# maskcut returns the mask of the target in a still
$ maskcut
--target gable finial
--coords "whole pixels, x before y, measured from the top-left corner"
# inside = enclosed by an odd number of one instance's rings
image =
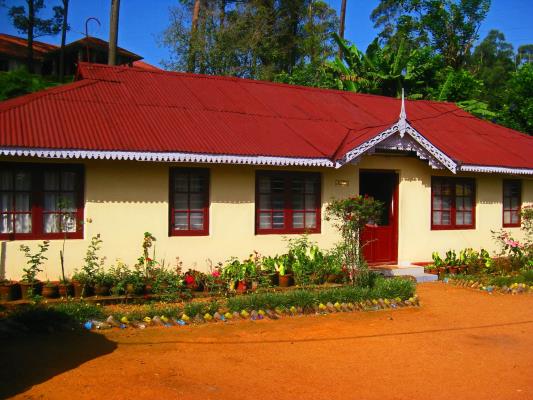
[[[399,117],[398,125],[398,129],[400,133],[400,137],[403,138],[407,128],[407,118],[405,109],[404,88],[402,88],[401,103],[401,109]]]

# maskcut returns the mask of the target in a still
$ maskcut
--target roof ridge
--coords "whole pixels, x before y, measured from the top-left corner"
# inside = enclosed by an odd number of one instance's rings
[[[178,71],[170,71],[162,69],[153,71],[140,68],[124,66],[113,66],[102,64],[97,64],[84,62],[80,62],[79,67],[89,67],[115,69],[119,69],[136,72],[143,72],[164,75],[174,75],[202,79],[222,80],[242,82],[253,84],[262,84],[272,86],[302,90],[307,91],[333,93],[340,93],[349,95],[362,96],[366,97],[396,100],[401,100],[397,98],[373,94],[347,91],[338,89],[322,88],[276,82],[264,80],[237,77],[233,76],[217,75],[201,74]],[[408,100],[411,101],[427,101],[425,100]]]

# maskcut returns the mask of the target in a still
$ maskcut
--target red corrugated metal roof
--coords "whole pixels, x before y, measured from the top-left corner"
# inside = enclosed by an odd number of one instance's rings
[[[27,40],[23,38],[1,33],[0,36],[0,54],[2,54],[19,59],[26,59],[27,55]],[[41,61],[47,53],[58,48],[57,46],[38,41],[34,41],[33,46],[34,58]]]
[[[77,82],[5,102],[0,105],[0,147],[7,147],[150,152],[178,152],[252,156],[269,156],[336,160],[397,122],[401,103],[396,99],[378,96],[294,86],[226,77],[220,77],[81,63]],[[517,168],[533,168],[533,137],[473,117],[452,104],[426,101],[405,101],[409,123],[436,147],[458,163]]]

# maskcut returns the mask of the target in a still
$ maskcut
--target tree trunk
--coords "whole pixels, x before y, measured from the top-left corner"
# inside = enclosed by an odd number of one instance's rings
[[[35,17],[34,0],[28,0],[28,15],[27,52],[27,68],[30,73],[34,73],[34,68],[33,45],[34,33]]]
[[[59,78],[60,82],[64,82],[65,68],[65,52],[66,36],[68,25],[67,16],[68,18],[68,12],[69,0],[63,0],[63,19],[61,37],[60,59],[59,66]]]
[[[342,0],[340,14],[340,18],[339,35],[341,39],[344,39],[345,25],[346,10],[346,6],[347,0]],[[342,61],[342,52],[341,48],[339,48],[338,52],[338,56]]]
[[[187,72],[194,72],[196,65],[196,46],[198,27],[199,16],[200,12],[201,4],[200,5],[201,0],[195,0],[193,10],[191,29],[189,47],[188,61]]]
[[[118,36],[119,20],[119,16],[120,0],[111,0],[110,26],[109,52],[108,55],[108,65],[116,65],[117,61],[117,50]]]

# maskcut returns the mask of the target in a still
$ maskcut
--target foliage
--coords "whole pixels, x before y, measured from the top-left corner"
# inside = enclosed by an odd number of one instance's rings
[[[81,323],[91,319],[100,319],[104,318],[103,308],[101,306],[91,303],[80,301],[76,301],[70,300],[70,301],[58,303],[50,307],[53,310],[66,315],[71,318]]]
[[[84,285],[84,290],[86,286],[94,284],[95,277],[98,272],[103,266],[105,258],[100,258],[97,253],[101,248],[102,241],[99,234],[92,237],[86,252],[86,255],[84,259],[84,265],[80,269],[80,271],[76,271],[74,275],[73,274],[73,279],[78,281]]]
[[[317,65],[334,52],[331,34],[337,28],[337,18],[334,10],[321,0],[281,0],[273,2],[228,0],[213,2],[200,1],[200,10],[197,21],[193,21],[193,1],[184,0],[170,9],[170,24],[161,36],[161,43],[170,49],[171,59],[164,62],[169,69],[220,75],[230,75],[253,78],[270,79],[284,71],[291,74],[293,68],[306,62]]]
[[[13,6],[9,8],[8,14],[15,28],[21,33],[27,33],[31,29],[33,33],[33,37],[36,37],[56,34],[60,32],[63,19],[63,8],[60,6],[53,6],[53,16],[50,18],[42,18],[38,17],[39,12],[46,7],[45,0],[25,0],[24,3],[32,2],[34,15],[33,17],[29,17],[29,10],[24,5],[18,6]]]
[[[355,284],[357,273],[366,268],[366,264],[363,257],[362,249],[365,243],[361,243],[361,236],[363,228],[368,224],[373,224],[377,222],[383,212],[383,204],[379,201],[367,196],[359,196],[350,197],[343,199],[335,199],[330,202],[327,208],[327,220],[335,219],[335,225],[340,232],[343,240],[341,246],[343,256],[343,260],[349,272],[350,280]]]
[[[50,333],[51,331],[68,329],[69,330],[77,326],[78,319],[76,321],[75,313],[65,312],[61,309],[57,309],[54,307],[47,307],[41,304],[34,305],[30,305],[18,308],[7,315],[6,319],[14,322],[19,326],[23,327],[24,332],[44,334]],[[98,314],[94,316],[101,316]]]
[[[26,245],[20,245],[19,249],[24,253],[24,257],[28,260],[26,261],[27,267],[23,269],[24,273],[22,277],[23,281],[24,281],[32,285],[29,290],[32,291],[33,284],[37,282],[36,277],[38,273],[43,271],[41,267],[47,258],[44,254],[48,250],[49,246],[49,241],[43,241],[43,243],[38,245],[38,249],[35,253],[31,254],[31,249]]]
[[[507,84],[504,99],[504,104],[499,122],[511,128],[516,129],[529,134],[533,134],[533,63],[525,63],[515,72],[511,73],[511,77]]]
[[[154,243],[157,239],[149,232],[145,232],[142,245],[142,255],[138,259],[137,266],[144,268],[144,273],[147,278],[153,278],[156,273],[157,267],[157,263],[155,255],[155,247]],[[149,249],[153,247],[153,253],[151,258],[149,255]]]
[[[474,98],[480,94],[483,83],[477,79],[468,71],[463,69],[454,70],[449,67],[439,73],[446,77],[442,79],[435,95],[436,99],[440,101],[455,101],[453,102],[468,100]]]
[[[515,64],[513,47],[510,43],[506,42],[504,34],[497,30],[490,30],[488,34],[474,50],[472,55],[468,60],[468,67],[477,78],[483,81],[484,89],[478,99],[484,102],[493,110],[499,110],[504,99],[506,87],[512,73],[515,69]]]
[[[295,66],[290,73],[283,71],[273,76],[273,81],[288,84],[312,87],[325,88],[329,89],[334,88],[338,88],[338,79],[335,78],[333,70],[325,64],[314,65],[310,63],[306,63]]]
[[[447,250],[444,260],[437,251],[432,253],[433,265],[437,268],[442,268],[461,266],[467,266],[468,272],[476,272],[482,270],[491,270],[493,266],[493,261],[490,256],[489,252],[482,248],[479,252],[470,248],[466,248],[459,251],[459,255],[458,256],[455,250]]]
[[[46,7],[45,0],[25,0],[23,5],[17,5],[11,6],[8,10],[8,15],[13,25],[19,32],[27,35],[28,39],[28,61],[27,66],[29,71],[33,73],[33,41],[35,37],[50,35],[54,35],[60,32],[63,23],[64,15],[64,8],[61,6],[53,6],[53,16],[49,18],[43,18],[39,16],[42,10]]]
[[[294,275],[294,280],[297,285],[306,285],[312,283],[316,277],[314,276],[324,263],[324,256],[316,244],[311,242],[307,235],[302,235],[296,238],[292,238],[288,240],[288,258],[287,260]]]
[[[405,0],[401,1],[389,0],[380,0],[379,4],[372,12],[371,16],[376,28],[382,29],[378,36],[386,43],[396,44],[403,38],[408,39],[411,48],[427,45],[433,46],[444,58],[446,65],[456,69],[463,67],[478,36],[479,27],[487,15],[491,0],[446,0],[442,1],[428,0]]]
[[[39,75],[30,74],[25,68],[22,68],[7,72],[0,72],[0,101],[35,92],[58,85],[58,83],[47,79]]]
[[[349,286],[339,288],[327,289],[315,291],[307,289],[299,289],[291,291],[274,293],[262,293],[238,296],[228,299],[227,304],[227,308],[231,311],[268,309],[288,309],[292,306],[309,310],[314,306],[320,303],[351,302],[359,302],[365,300],[382,298],[385,299],[400,298],[404,300],[413,296],[415,291],[415,285],[411,281],[403,279],[386,279],[381,277],[376,279],[373,287]]]

